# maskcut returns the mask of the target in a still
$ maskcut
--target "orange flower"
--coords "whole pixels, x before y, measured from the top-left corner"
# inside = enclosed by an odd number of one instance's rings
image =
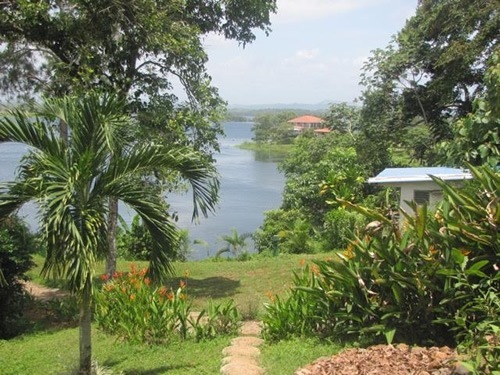
[[[148,287],[151,283],[151,279],[149,278],[145,278],[144,281],[144,282]]]
[[[159,295],[163,297],[164,296],[166,295],[168,290],[167,289],[167,288],[163,286],[161,287],[160,287],[158,291]]]
[[[276,298],[275,298],[274,294],[270,291],[269,291],[265,293],[267,294],[266,295],[269,299],[270,300],[273,302],[274,302]]]
[[[433,255],[439,252],[434,245],[430,245],[429,250],[429,252]]]
[[[135,300],[136,296],[135,294],[131,294],[129,297],[131,301]]]
[[[185,270],[184,275],[185,278],[189,278],[190,275],[189,270]]]
[[[109,283],[104,286],[104,290],[110,292],[108,291],[112,291],[114,289],[114,285],[111,283]]]
[[[299,265],[302,267],[305,265],[306,261],[303,257],[301,260],[300,258]]]
[[[319,275],[320,271],[318,266],[314,264],[311,267],[311,272],[316,275]]]
[[[180,282],[180,287],[181,289],[185,288],[186,284],[186,282],[182,280]]]
[[[350,243],[345,251],[343,251],[343,255],[348,259],[353,259],[355,256],[354,251],[354,247],[352,243]]]
[[[109,275],[107,274],[102,274],[100,277],[101,280],[104,281],[108,281],[109,279]]]
[[[173,293],[169,292],[167,295],[167,297],[169,301],[173,301],[174,297]]]
[[[469,256],[467,255],[471,254],[471,251],[463,248],[459,250],[461,251],[461,253],[465,256]]]
[[[113,278],[116,279],[120,277],[121,275],[117,272],[115,271],[113,275]]]
[[[130,263],[130,269],[132,274],[135,274],[137,271],[134,263]]]

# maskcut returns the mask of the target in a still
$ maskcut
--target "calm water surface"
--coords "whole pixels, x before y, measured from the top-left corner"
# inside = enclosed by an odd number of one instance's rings
[[[281,204],[281,196],[284,184],[284,177],[277,171],[277,163],[273,161],[264,161],[252,151],[240,149],[236,146],[251,139],[253,135],[251,131],[252,123],[230,122],[223,124],[226,136],[220,139],[221,153],[216,155],[218,172],[221,176],[220,202],[217,211],[207,218],[201,218],[198,224],[191,223],[191,217],[193,208],[191,194],[167,196],[167,201],[171,206],[172,211],[177,212],[179,219],[177,225],[181,228],[188,229],[192,240],[203,240],[207,242],[207,246],[195,245],[191,259],[198,259],[213,255],[216,251],[224,246],[224,242],[219,239],[221,235],[230,234],[231,229],[236,229],[240,234],[255,231],[261,224],[264,217],[264,211],[276,208]],[[0,144],[0,181],[12,180],[20,158],[26,150],[21,144]],[[23,208],[21,214],[26,217],[31,226],[36,227],[36,210],[34,205],[30,205]],[[132,211],[121,205],[120,213],[126,222],[130,223],[133,215]],[[249,247],[253,248],[252,240],[247,240]]]

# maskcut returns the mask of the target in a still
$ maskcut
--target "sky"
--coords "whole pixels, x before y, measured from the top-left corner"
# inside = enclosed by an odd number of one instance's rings
[[[351,102],[360,95],[362,89],[359,85],[361,69],[365,60],[369,57],[372,50],[386,47],[392,38],[404,25],[407,19],[415,13],[417,0],[278,0],[278,9],[271,19],[272,32],[267,38],[263,32],[257,31],[257,40],[243,48],[233,41],[227,41],[222,36],[209,35],[204,42],[209,58],[207,68],[221,96],[232,106],[242,105],[283,104],[299,103],[304,104],[314,104],[322,102]]]

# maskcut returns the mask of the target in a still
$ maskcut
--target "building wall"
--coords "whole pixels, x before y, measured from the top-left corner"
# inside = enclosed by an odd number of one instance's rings
[[[401,192],[400,201],[400,207],[405,211],[409,213],[411,209],[405,201],[414,201],[414,193],[416,190],[434,192],[434,194],[430,193],[430,205],[436,204],[436,196],[435,192],[440,191],[440,187],[432,181],[427,182],[418,182],[400,183]]]

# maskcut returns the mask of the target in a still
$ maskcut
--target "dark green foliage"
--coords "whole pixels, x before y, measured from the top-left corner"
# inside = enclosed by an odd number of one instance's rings
[[[475,178],[474,185],[467,189],[461,189],[437,180],[444,192],[444,200],[434,214],[427,212],[427,206],[414,206],[411,215],[404,214],[405,222],[401,230],[399,223],[393,222],[381,213],[343,201],[338,201],[373,220],[361,236],[354,237],[350,246],[335,259],[317,262],[301,276],[297,276],[291,294],[268,307],[268,314],[264,319],[266,336],[273,340],[292,335],[318,335],[341,339],[361,340],[367,343],[381,340],[423,344],[455,344],[465,339],[465,346],[481,344],[475,347],[483,353],[488,371],[498,365],[498,338],[500,316],[498,292],[500,285],[498,270],[500,262],[500,242],[498,238],[498,226],[500,222],[500,175],[489,168],[472,169]],[[286,326],[288,318],[303,324]]]
[[[134,216],[130,228],[123,224],[118,233],[117,244],[119,255],[131,260],[149,260],[151,250],[153,247],[153,241],[151,235],[138,215]],[[176,232],[177,239],[174,244],[175,250],[172,255],[172,261],[186,261],[188,255],[191,250],[191,242],[188,231],[177,229]]]
[[[327,112],[324,117],[327,127],[336,132],[342,134],[348,134],[354,137],[355,133],[359,130],[360,126],[360,108],[350,105],[346,103],[341,103],[339,104],[331,104]]]
[[[353,233],[358,233],[367,224],[367,220],[363,215],[340,208],[331,210],[325,215],[325,219],[323,235],[323,241],[332,249],[339,249],[346,248],[350,241],[349,239]]]
[[[34,264],[32,261],[31,256],[36,250],[35,246],[34,235],[31,234],[25,223],[16,216],[12,215],[5,219],[0,221],[0,270],[3,274],[5,284],[0,283],[0,339],[10,338],[19,333],[24,304],[26,297],[21,281],[27,279],[25,274]]]
[[[279,167],[285,173],[286,179],[281,209],[267,212],[263,225],[255,234],[255,244],[259,252],[268,251],[277,251],[287,253],[312,253],[331,249],[345,243],[344,235],[347,229],[353,229],[361,222],[352,213],[334,214],[329,203],[337,197],[358,202],[363,199],[365,172],[358,161],[358,156],[354,148],[352,135],[333,132],[327,135],[319,137],[309,134],[303,134],[296,139],[293,149]],[[337,218],[340,223],[334,223]]]
[[[454,138],[452,124],[472,111],[474,100],[482,96],[487,89],[484,77],[489,61],[498,47],[498,31],[500,27],[500,17],[498,11],[498,0],[446,0],[440,1],[424,0],[419,2],[415,15],[409,19],[387,48],[375,50],[365,66],[362,81],[365,87],[361,124],[362,130],[367,136],[365,140],[395,146],[403,139],[407,128],[422,125],[428,129],[431,138],[427,145],[421,143],[419,154],[423,156],[427,164],[436,163],[433,152],[429,152],[438,142]],[[381,150],[373,145],[372,151]]]
[[[148,260],[153,245],[151,236],[144,225],[141,221],[139,216],[135,215],[129,228],[121,228],[118,233],[117,243],[117,247],[119,254],[130,260]]]
[[[453,140],[441,144],[439,150],[441,154],[441,162],[448,165],[463,166],[465,162],[475,165],[489,164],[492,168],[500,164],[500,50],[497,50],[490,60],[488,69],[485,75],[486,93],[478,97],[473,103],[473,111],[463,118],[455,122],[452,128],[453,136]]]
[[[335,186],[335,194],[339,194],[343,197],[349,199],[356,199],[362,185],[364,172],[357,162],[357,156],[355,150],[351,147],[352,141],[349,137],[333,133],[320,137],[304,135],[298,138],[294,144],[294,148],[287,158],[279,167],[286,177],[282,208],[286,210],[295,209],[301,209],[311,217],[312,223],[321,225],[323,221],[323,216],[328,207],[326,202],[331,196],[322,193],[322,186],[326,183]]]
[[[272,113],[263,113],[257,114],[254,118],[254,125],[252,129],[254,136],[253,140],[258,143],[288,144],[292,142],[294,138],[293,131],[293,126],[286,122],[298,116],[296,112],[288,111],[282,111],[284,112]]]

